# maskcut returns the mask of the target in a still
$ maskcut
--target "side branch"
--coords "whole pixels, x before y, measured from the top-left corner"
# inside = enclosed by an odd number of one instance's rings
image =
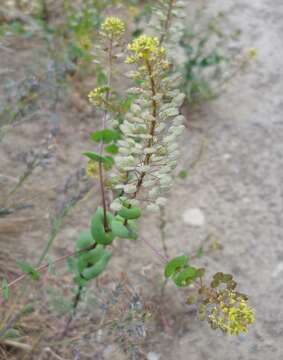
[[[73,252],[57,258],[51,264],[54,265],[63,261],[73,256],[75,256],[93,249],[97,246],[96,242],[95,244],[88,248]],[[18,283],[22,281],[30,275],[28,273],[24,273],[14,280],[7,284],[8,289],[9,288],[12,288],[16,286]],[[43,272],[48,269],[49,265],[50,267],[50,263],[46,263],[34,269],[38,272]]]

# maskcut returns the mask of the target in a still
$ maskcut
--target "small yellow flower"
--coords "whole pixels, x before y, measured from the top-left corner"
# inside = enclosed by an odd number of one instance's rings
[[[128,9],[129,14],[133,17],[135,17],[139,15],[139,10],[137,6],[129,6]]]
[[[128,63],[135,63],[141,60],[148,61],[150,61],[156,59],[161,58],[166,55],[165,54],[165,49],[162,47],[160,47],[159,41],[157,37],[154,37],[145,35],[142,35],[131,42],[128,46],[128,50],[133,54],[129,56],[126,61]]]
[[[250,48],[249,50],[248,48],[247,55],[248,59],[253,60],[255,60],[257,57],[257,49],[255,48]]]
[[[208,319],[213,329],[221,329],[222,331],[231,335],[238,335],[241,333],[246,334],[248,330],[248,326],[252,324],[255,320],[254,311],[248,305],[247,300],[238,295],[233,291],[224,291],[224,297],[220,295],[220,302],[213,307],[210,312]]]
[[[93,45],[91,39],[87,36],[83,36],[79,38],[78,41],[79,46],[86,51],[90,51],[92,49]]]
[[[88,98],[90,102],[91,103],[97,106],[99,106],[103,105],[105,101],[105,97],[109,89],[109,88],[105,86],[106,87],[98,87],[94,89],[88,94]]]
[[[103,22],[101,27],[102,33],[109,37],[113,38],[114,37],[118,37],[122,36],[125,31],[125,24],[122,20],[117,17],[107,17],[104,22]]]
[[[86,172],[87,176],[91,177],[91,178],[95,176],[97,173],[98,175],[98,163],[93,161],[94,160],[89,160],[86,168]]]

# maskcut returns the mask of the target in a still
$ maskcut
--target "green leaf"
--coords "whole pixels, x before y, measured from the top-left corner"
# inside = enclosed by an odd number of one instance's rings
[[[125,219],[130,220],[134,219],[138,219],[141,215],[141,209],[138,207],[131,207],[129,208],[125,206],[123,206],[118,212],[119,215]]]
[[[178,175],[179,177],[179,178],[183,179],[187,178],[188,174],[188,171],[184,169],[180,171]]]
[[[131,94],[126,97],[126,98],[122,100],[120,104],[121,108],[125,114],[129,110],[132,104],[136,97],[136,95]]]
[[[97,131],[91,134],[91,139],[96,142],[101,142],[101,141],[106,144],[108,144],[112,142],[112,141],[116,141],[120,138],[120,134],[118,131],[109,129],[105,129],[103,130]]]
[[[178,257],[177,257],[168,262],[165,268],[165,277],[168,278],[169,278],[175,275],[177,271],[178,272],[179,272],[187,265],[189,257],[185,255],[183,255]]]
[[[31,280],[39,280],[40,276],[40,273],[30,265],[27,262],[23,261],[19,261],[18,259],[17,264],[22,271],[27,274],[33,279]]]
[[[107,77],[105,73],[105,71],[104,73],[101,67],[97,67],[96,70],[96,82],[98,86],[102,86],[106,84],[107,82]]]
[[[197,258],[200,258],[204,255],[204,251],[202,246],[200,247],[199,247],[196,254]]]
[[[88,281],[87,280],[82,278],[81,275],[77,275],[76,277],[75,275],[74,281],[77,285],[81,286],[85,286],[86,285]]]
[[[128,237],[127,238],[131,240],[136,240],[138,237],[138,231],[137,224],[135,220],[128,220],[128,222],[127,227],[130,233]]]
[[[30,303],[26,305],[22,308],[21,313],[21,315],[26,316],[27,316],[34,312],[35,309],[32,303]]]
[[[76,272],[77,268],[77,263],[74,257],[69,257],[67,260],[67,265],[69,272],[73,272],[72,273]]]
[[[84,153],[83,154],[83,155],[94,161],[99,162],[105,162],[105,158],[99,154],[95,152],[86,152]]]
[[[13,338],[15,339],[21,336],[20,330],[19,332],[17,329],[12,328],[8,330],[7,330],[4,335],[5,338],[9,339],[13,339]]]
[[[116,236],[120,237],[121,238],[127,238],[130,234],[130,233],[127,227],[120,221],[115,219],[115,220],[112,221],[111,226],[112,230]]]
[[[104,162],[103,160],[105,170],[110,170],[113,166],[115,162],[113,157],[109,156],[105,156],[104,158]]]
[[[76,250],[78,251],[89,248],[90,247],[95,244],[95,240],[94,240],[90,231],[83,231],[79,236],[76,242]]]
[[[105,251],[103,246],[101,245],[97,245],[96,248],[89,251],[80,255],[80,258],[84,260],[86,263],[94,265],[92,264],[94,264],[98,261],[104,256],[105,256],[106,251]]]
[[[91,233],[97,244],[108,245],[114,240],[115,236],[111,229],[105,230],[104,225],[104,212],[103,210],[100,206],[96,211],[94,215],[91,220]],[[107,219],[109,225],[113,220],[113,215],[109,212],[107,212]]]
[[[183,271],[174,277],[174,281],[177,286],[182,287],[189,285],[192,282],[197,278],[198,273],[196,268],[188,266],[184,271]]]
[[[80,274],[88,267],[88,262],[81,257],[80,256],[77,260],[77,273]]]
[[[105,151],[111,154],[117,154],[119,149],[117,145],[114,144],[110,144],[112,145],[107,145],[109,146],[105,147]]]
[[[83,58],[84,54],[84,51],[77,46],[73,43],[70,43],[69,46],[68,50],[70,58],[74,61],[74,60],[78,59]]]
[[[104,164],[104,168],[107,170],[111,169],[115,162],[113,158],[114,157],[108,156],[102,156],[99,154],[95,152],[86,152],[82,154],[87,157],[93,161],[102,163]]]
[[[111,253],[105,251],[104,255],[101,258],[95,265],[84,270],[82,274],[83,276],[86,280],[90,280],[100,275],[105,269],[111,257]]]
[[[222,60],[222,57],[215,53],[214,53],[202,59],[202,61],[200,63],[201,66],[204,67],[215,65],[219,64]]]
[[[9,299],[9,295],[10,291],[9,292],[8,282],[6,278],[5,277],[2,281],[2,292],[4,300],[7,301]]]

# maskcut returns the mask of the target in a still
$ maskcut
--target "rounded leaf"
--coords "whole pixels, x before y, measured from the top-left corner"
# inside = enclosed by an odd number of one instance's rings
[[[110,260],[111,254],[107,252],[95,265],[84,270],[82,273],[83,278],[87,280],[90,280],[98,276],[103,272],[107,265],[109,260]]]
[[[193,282],[197,277],[197,269],[193,267],[187,267],[184,271],[180,272],[174,279],[175,284],[179,287],[183,287],[187,286]]]
[[[130,233],[127,227],[120,221],[115,219],[115,220],[112,221],[111,226],[112,230],[116,236],[120,237],[121,238],[127,238],[130,234]]]
[[[89,248],[90,247],[95,244],[95,241],[92,236],[90,231],[83,231],[79,236],[79,237],[76,242],[76,250],[78,251]]]
[[[138,207],[132,207],[128,208],[124,206],[123,206],[121,210],[118,211],[118,214],[125,219],[129,220],[138,219],[141,215],[141,209]]]
[[[103,209],[99,207],[96,211],[95,215],[92,217],[91,224],[91,233],[97,244],[108,245],[114,240],[115,236],[115,234],[110,230],[106,232],[104,228],[104,214]],[[113,219],[113,215],[111,213],[107,212],[107,220],[109,225],[110,225]]]
[[[165,268],[165,277],[168,278],[176,274],[176,273],[181,271],[187,264],[189,259],[188,256],[184,255],[183,255],[175,258],[168,262]]]

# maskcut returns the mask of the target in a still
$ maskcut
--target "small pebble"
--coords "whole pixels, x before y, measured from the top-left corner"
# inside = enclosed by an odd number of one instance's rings
[[[277,264],[277,265],[273,271],[271,275],[271,276],[275,278],[279,276],[283,271],[283,263],[281,262]]]
[[[153,352],[149,352],[147,355],[147,360],[159,360],[161,356],[160,354]]]
[[[205,217],[203,212],[198,208],[190,208],[192,209],[187,209],[183,214],[183,219],[184,223],[190,225],[190,226],[199,227],[204,226],[205,222]]]

